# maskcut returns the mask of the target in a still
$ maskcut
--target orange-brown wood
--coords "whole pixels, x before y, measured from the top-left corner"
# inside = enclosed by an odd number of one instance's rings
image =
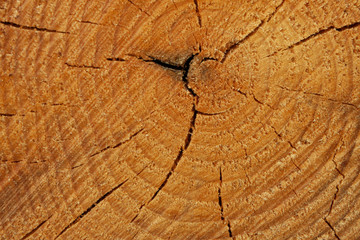
[[[332,1],[279,0],[269,1],[193,0],[127,0],[111,1],[7,0],[0,3],[0,239],[260,239],[340,239],[355,240],[360,238],[360,6],[358,1]]]

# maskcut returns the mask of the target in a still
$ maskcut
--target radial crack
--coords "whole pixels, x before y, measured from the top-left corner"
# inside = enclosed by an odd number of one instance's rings
[[[337,28],[335,26],[331,26],[323,29],[320,29],[319,31],[312,34],[296,42],[285,48],[281,49],[278,50],[267,56],[267,57],[271,57],[275,55],[279,52],[288,50],[294,48],[294,47],[302,44],[316,37],[317,36],[324,34],[332,30],[335,30],[339,32],[353,28],[358,27],[360,24],[360,22],[355,22],[355,23],[347,25]]]
[[[59,233],[55,238],[56,239],[62,235],[64,233],[71,227],[80,221],[81,218],[85,217],[86,213],[87,214],[100,203],[106,199],[108,197],[115,191],[121,187],[123,185],[129,180],[129,179],[130,178],[126,179],[115,187],[113,188],[102,196],[94,203],[87,209],[76,218]],[[137,176],[143,172],[149,165],[147,165],[137,173],[136,172],[136,176]]]
[[[220,217],[223,222],[227,225],[229,237],[235,239],[232,233],[230,220],[226,220],[224,216],[224,211],[222,197],[221,191],[222,189],[222,173],[221,166],[219,172],[219,177],[220,181],[218,191],[218,201],[220,209]]]
[[[194,0],[195,8],[198,20],[199,27],[201,28],[202,26],[202,20],[198,4],[198,1],[196,0]]]
[[[342,147],[344,144],[344,143],[343,141],[339,148],[337,148],[332,159],[332,161],[335,166],[336,171],[339,173],[339,176],[340,174],[343,180],[345,177],[345,175],[339,170],[337,162],[336,163],[335,158],[338,152],[338,149]]]
[[[335,200],[336,200],[338,192],[339,192],[339,185],[336,186],[336,191],[334,195],[334,197],[330,205],[329,211],[327,216],[329,216],[331,214]]]
[[[81,164],[77,165],[73,167],[71,167],[71,169],[75,169],[84,165],[85,164]]]
[[[323,219],[325,222],[330,228],[334,234],[334,236],[337,238],[335,239],[341,240],[339,236],[337,234],[335,230],[328,220],[325,218]]]
[[[345,175],[340,171],[336,162],[335,159],[336,156],[339,148],[341,148],[344,143],[342,143],[342,145],[338,148],[336,149],[333,158],[332,156],[332,161],[335,166],[335,169],[341,177],[341,179],[336,187],[336,191],[335,191],[333,199],[330,205],[329,211],[326,217],[325,218],[329,216],[331,214],[335,200],[337,199],[337,196],[339,192],[339,187],[342,183],[345,177]]]
[[[151,15],[145,11],[139,6],[136,4],[131,0],[127,0],[127,1],[137,8],[139,10],[149,16]]]
[[[135,216],[130,222],[131,223],[138,217],[141,211],[144,206],[150,204],[151,200],[152,202],[158,194],[165,186],[177,167],[182,157],[184,152],[186,151],[189,146],[191,142],[192,136],[194,132],[196,119],[198,112],[195,107],[195,104],[193,104],[193,115],[190,122],[190,126],[186,137],[184,143],[184,145],[180,147],[180,150],[177,156],[174,161],[172,166],[170,170],[161,184],[157,190],[152,196],[149,201],[139,207],[138,213]]]
[[[124,183],[125,183],[130,179],[127,179],[125,180],[107,192],[102,196],[94,203],[87,209],[77,217],[60,232],[55,238],[56,239],[62,235],[64,233],[70,228],[77,223],[85,216],[94,208],[100,203],[106,199],[109,196],[116,190],[121,187]],[[142,170],[140,171],[143,171],[146,167]]]
[[[143,128],[139,130],[133,134],[127,139],[123,141],[118,143],[118,144],[112,146],[108,146],[96,152],[89,156],[92,157],[93,157],[107,150],[112,148],[113,149],[114,149],[128,142],[134,137],[140,133],[145,129]]]
[[[359,110],[359,107],[352,103],[345,102],[340,100],[329,98],[326,96],[322,94],[318,93],[304,91],[296,89],[291,89],[287,87],[279,85],[276,86],[284,90],[294,92],[298,92],[307,95],[318,97],[322,99],[322,100],[334,102],[340,104],[349,106],[354,108],[358,110]]]
[[[267,18],[266,22],[269,22],[272,18],[278,11],[283,5],[285,1],[286,0],[282,0],[282,1],[275,9]]]
[[[225,52],[224,50],[224,55],[220,62],[222,63],[225,62],[226,59],[229,54],[237,48],[238,48],[239,45],[247,40],[258,32],[258,31],[264,24],[265,23],[271,20],[271,19],[276,13],[283,4],[284,2],[284,0],[275,8],[275,10],[264,19],[266,20],[261,20],[259,24],[249,33],[239,40],[234,43],[230,44],[230,46],[226,48]]]
[[[33,229],[22,237],[20,240],[22,240],[26,239],[36,232],[40,227],[48,221],[51,217],[50,215],[50,217],[43,221]]]
[[[220,62],[222,63],[225,62],[226,59],[229,54],[237,48],[238,48],[239,45],[244,42],[256,33],[259,29],[265,22],[262,19],[259,24],[249,33],[246,36],[239,40],[234,43],[230,44],[230,46],[226,48],[225,52],[224,50],[224,55]]]
[[[44,32],[55,33],[70,34],[70,32],[54,30],[52,29],[42,28],[34,26],[27,26],[18,24],[11,22],[4,21],[0,21],[0,23],[8,26],[22,29],[29,30],[40,31]]]
[[[341,179],[338,185],[336,185],[336,190],[334,194],[333,200],[331,202],[329,210],[327,216],[323,218],[324,220],[331,229],[333,232],[335,236],[338,240],[340,240],[340,238],[337,234],[335,230],[327,219],[327,217],[329,217],[332,211],[334,203],[337,198],[338,194],[340,190],[340,186],[342,183],[345,177],[345,176],[338,168],[338,166],[335,160],[335,158],[337,154],[339,149],[343,146],[344,142],[342,142],[342,144],[336,149],[333,158],[332,156],[332,161],[335,166],[335,170],[338,172],[341,177]]]
[[[188,74],[191,63],[191,61],[200,53],[196,53],[191,55],[185,62],[182,66],[174,65],[166,63],[160,60],[153,57],[148,56],[151,60],[144,59],[141,57],[129,54],[129,56],[135,57],[143,61],[148,62],[153,62],[163,67],[170,68],[173,70],[181,70],[183,73],[182,80],[186,89],[190,92],[194,99],[195,100],[193,104],[192,110],[193,114],[190,122],[190,126],[184,142],[183,146],[181,146],[179,151],[176,157],[170,170],[167,174],[165,178],[159,187],[150,199],[150,200],[140,206],[137,214],[133,218],[130,222],[131,223],[135,221],[139,215],[143,207],[151,203],[165,186],[177,167],[184,153],[190,145],[193,133],[194,133],[195,127],[196,118],[199,112],[196,109],[197,96],[193,90],[188,86]]]
[[[339,28],[335,28],[335,30],[339,31],[343,31],[346,30],[360,26],[360,21],[358,22],[357,22],[347,25],[345,25]]]

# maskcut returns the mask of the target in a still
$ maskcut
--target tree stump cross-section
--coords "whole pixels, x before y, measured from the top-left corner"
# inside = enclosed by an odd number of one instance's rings
[[[259,1],[203,0],[131,0],[108,1],[10,0],[0,2],[0,203],[0,239],[260,239],[360,239],[360,3],[356,1],[286,0]]]

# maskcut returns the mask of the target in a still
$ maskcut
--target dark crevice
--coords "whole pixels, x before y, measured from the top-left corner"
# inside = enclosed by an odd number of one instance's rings
[[[40,31],[44,32],[55,33],[70,34],[70,32],[61,31],[50,29],[42,28],[34,26],[26,26],[18,24],[11,22],[4,21],[0,21],[0,23],[5,25],[17,28],[28,30]]]
[[[142,61],[148,62],[152,62],[161,66],[165,68],[168,68],[174,70],[183,70],[183,67],[181,66],[168,63],[162,61],[153,57],[150,56],[148,57],[152,59],[150,60],[144,60]]]
[[[44,224],[51,218],[51,216],[42,222],[29,232],[20,239],[21,240],[27,239],[29,237],[33,234]]]
[[[298,196],[298,195],[295,190],[292,190],[292,191],[297,198]]]
[[[360,25],[360,22],[355,22],[355,23],[348,25],[342,26],[344,27],[336,28],[335,26],[331,26],[327,28],[319,30],[319,31],[308,36],[298,41],[283,49],[278,50],[271,54],[266,57],[270,57],[275,55],[279,52],[281,51],[285,51],[293,48],[296,46],[300,45],[312,39],[317,36],[324,34],[332,30],[335,30],[340,32],[346,30],[357,27]]]
[[[194,0],[196,15],[197,13],[198,22],[200,29],[202,26],[202,19],[200,13],[199,7],[198,5],[198,1],[196,0]]]
[[[128,142],[134,137],[140,133],[145,129],[143,128],[139,130],[133,134],[127,139],[112,146],[108,146],[96,152],[89,156],[92,157],[93,157],[111,148],[114,149]]]
[[[335,230],[328,220],[325,218],[324,219],[325,223],[328,225],[333,232],[335,237],[336,237],[337,240],[341,240],[339,236],[337,234]]]
[[[183,71],[182,80],[184,83],[184,85],[187,90],[192,96],[197,98],[197,94],[187,85],[189,84],[188,79],[188,74],[192,60],[200,53],[196,53],[194,54],[193,54],[185,61],[183,65],[179,65],[163,61],[152,56],[145,56],[150,59],[146,59],[143,57],[132,54],[127,54],[127,56],[134,57],[142,61],[147,62],[151,62],[156,64],[164,68],[176,71]],[[107,58],[107,60],[112,60],[112,62],[114,58]],[[123,59],[121,59],[121,61],[126,61]]]
[[[198,112],[195,107],[195,103],[193,106],[192,112],[193,110],[193,115],[190,122],[190,126],[186,139],[185,138],[184,150],[188,150],[187,149],[190,144],[193,133],[194,132],[196,119]]]
[[[252,183],[248,174],[245,167],[243,165],[242,167],[243,169],[246,177],[250,185]],[[247,153],[244,154],[247,156]]]
[[[308,92],[304,92],[304,94],[309,94],[311,95],[322,96],[322,97],[325,96],[319,93]]]
[[[32,164],[42,163],[46,162],[45,160],[35,161],[31,161],[31,162],[24,160],[16,160],[12,161],[6,160],[2,160],[3,163],[17,163]]]
[[[221,192],[223,179],[222,178],[222,171],[220,166],[219,173],[219,179],[220,181],[218,191],[218,201],[220,209],[220,217],[223,222],[227,225],[229,237],[233,238],[234,240],[233,234],[231,229],[231,225],[230,220],[226,220],[224,216],[224,209],[223,205],[222,196]]]
[[[229,236],[230,237],[234,239],[233,236],[231,228],[231,225],[229,221],[228,220],[228,224],[227,224]]]
[[[345,177],[345,175],[339,170],[337,162],[335,160],[336,155],[337,155],[338,150],[337,148],[332,159],[332,161],[334,164],[335,165],[335,169],[339,174],[342,178],[343,180]]]
[[[34,164],[47,162],[44,160],[40,160],[42,161],[32,161],[28,163],[30,164]]]
[[[340,27],[341,28],[335,28],[336,31],[341,31],[339,32],[346,30],[360,26],[360,22],[356,22],[354,23]]]
[[[133,57],[145,62],[151,62],[156,64],[164,68],[174,70],[180,70],[182,71],[184,69],[183,66],[174,64],[172,63],[166,62],[162,60],[155,58],[157,57],[149,56],[145,56],[149,59],[147,59],[141,56],[139,56],[132,54],[127,54],[127,56]],[[122,59],[119,61],[127,61],[124,59],[118,58],[116,59]],[[108,60],[110,60],[109,58]]]
[[[136,4],[131,0],[126,0],[142,12],[149,16],[151,15],[145,11]]]
[[[237,92],[246,97],[247,97],[247,93],[244,92],[239,89],[232,88],[233,91]]]
[[[79,68],[86,68],[97,69],[101,69],[103,68],[94,66],[86,65],[77,65],[66,63],[64,64],[68,66],[68,67]]]
[[[5,113],[0,113],[0,116],[7,117],[11,117],[16,115],[17,114]]]
[[[339,104],[341,104],[349,106],[354,108],[358,110],[359,110],[359,107],[352,103],[344,102],[334,99],[330,98],[327,98],[327,100],[338,103]]]
[[[277,110],[275,108],[270,105],[266,103],[262,102],[256,98],[254,94],[252,92],[251,96],[252,95],[254,100],[258,103],[262,105],[268,106],[270,109],[275,110]]]
[[[78,222],[85,216],[94,208],[100,203],[103,201],[111,194],[116,190],[122,186],[122,185],[128,181],[128,179],[126,179],[126,180],[122,182],[115,187],[111,189],[111,190],[107,192],[94,203],[87,209],[76,218],[59,233],[55,238],[56,239],[62,235],[64,233],[71,227]]]
[[[221,193],[222,181],[222,172],[220,167],[220,185],[218,189],[218,201],[221,213],[221,220],[226,220],[224,219],[223,208],[222,197]]]
[[[274,131],[277,136],[278,136],[280,140],[283,140],[283,138],[281,134],[279,134],[273,126],[269,125]],[[294,145],[290,140],[287,140],[287,142],[291,148],[297,150],[297,149]],[[294,163],[294,164],[300,171],[300,168]]]
[[[340,177],[345,178],[345,175],[341,172],[337,166],[336,165],[335,170],[342,176]]]
[[[299,170],[297,171],[301,171],[301,168],[291,159],[292,164]]]
[[[79,164],[81,165],[77,165],[71,168],[71,169],[75,169],[84,165],[85,164]]]
[[[79,20],[81,21],[77,20],[78,22],[88,24],[99,25],[103,25],[98,23],[94,22],[85,20]]]
[[[106,58],[106,60],[111,61],[120,61],[121,62],[126,61],[126,60],[122,58],[118,58],[112,57],[114,58]]]
[[[142,204],[139,208],[139,209],[138,213],[134,216],[130,222],[131,223],[135,221],[139,215],[142,209],[145,205],[146,204]]]
[[[291,141],[287,140],[289,141],[287,141],[291,148],[292,148],[296,150],[298,149],[293,145]]]
[[[259,100],[253,95],[252,95],[254,100],[258,103],[262,105],[264,105],[264,103]]]
[[[195,53],[197,54],[192,54],[185,62],[183,66],[183,74],[182,81],[184,82],[185,88],[189,91],[192,96],[197,98],[198,97],[196,93],[195,93],[193,89],[192,89],[187,85],[189,84],[188,77],[188,73],[190,68],[191,62],[194,58],[194,57],[198,55],[200,53]]]
[[[337,197],[337,195],[339,191],[339,187],[337,184],[336,189],[336,191],[334,195],[334,197],[330,205],[328,216],[331,214],[334,203]]]
[[[208,113],[200,111],[197,111],[198,115],[210,116],[214,116],[223,114],[227,112],[228,110],[225,111],[213,113]]]
[[[204,57],[201,61],[201,63],[207,61],[218,61],[218,59],[211,57]]]
[[[7,160],[2,160],[2,162],[6,163],[4,162],[15,163],[23,162],[23,160],[17,160],[11,161]]]

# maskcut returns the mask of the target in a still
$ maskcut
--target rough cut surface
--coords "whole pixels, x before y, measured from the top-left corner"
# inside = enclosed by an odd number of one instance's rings
[[[266,1],[196,0],[192,1],[172,0],[64,0],[0,0],[0,239],[262,239],[316,239],[355,240],[360,238],[360,3],[355,0],[280,0]]]

